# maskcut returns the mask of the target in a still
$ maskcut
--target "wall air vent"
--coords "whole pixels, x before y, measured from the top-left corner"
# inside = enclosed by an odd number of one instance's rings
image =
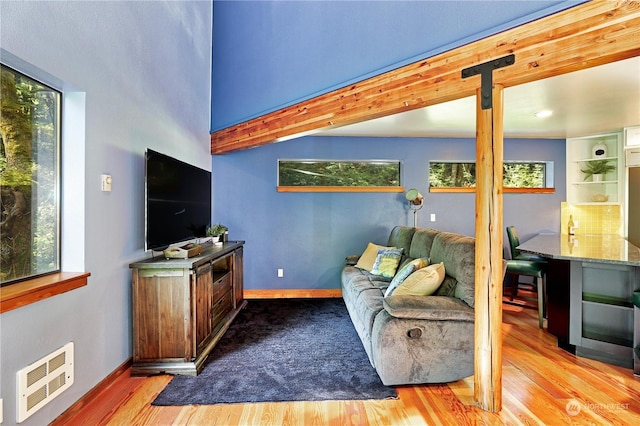
[[[17,399],[18,403],[17,422],[21,423],[73,384],[74,378],[74,368],[73,363],[74,347],[72,341],[59,349],[26,367],[17,372]]]

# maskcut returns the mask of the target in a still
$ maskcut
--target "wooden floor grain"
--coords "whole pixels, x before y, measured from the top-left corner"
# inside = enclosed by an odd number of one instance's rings
[[[77,425],[323,425],[535,425],[640,425],[640,377],[634,377],[632,370],[574,356],[558,348],[554,336],[538,328],[536,311],[504,304],[503,320],[503,410],[497,413],[486,412],[475,406],[473,399],[473,377],[444,385],[398,386],[398,400],[297,402],[170,407],[157,407],[149,405],[170,380],[171,376],[158,376],[146,378],[130,377],[128,371],[116,379],[107,389],[64,424]]]

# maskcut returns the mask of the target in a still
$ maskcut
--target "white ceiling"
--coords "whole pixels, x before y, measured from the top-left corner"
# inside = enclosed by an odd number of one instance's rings
[[[640,125],[640,56],[630,59],[505,89],[504,96],[505,101],[504,126],[505,138],[563,138],[589,135],[620,130],[625,127]],[[428,107],[338,128],[321,131],[317,135],[346,136],[433,137],[475,137],[475,97],[469,97]],[[534,114],[543,110],[550,110],[554,113],[548,118],[539,118]]]

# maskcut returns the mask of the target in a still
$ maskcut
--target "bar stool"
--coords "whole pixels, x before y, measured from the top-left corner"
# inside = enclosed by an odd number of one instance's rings
[[[508,226],[506,230],[509,242],[511,254],[511,259],[518,260],[522,260],[535,261],[541,263],[546,263],[546,260],[542,257],[534,254],[528,253],[524,253],[520,252],[517,248],[520,244],[518,234],[515,226]]]
[[[518,285],[519,276],[529,276],[534,278],[537,295],[539,328],[543,328],[544,311],[545,307],[544,302],[546,298],[545,285],[545,273],[543,267],[537,262],[526,260],[512,260],[506,260],[506,277],[511,276],[515,281],[516,293]]]
[[[545,270],[546,260],[542,257],[532,254],[520,252],[517,248],[520,244],[518,235],[515,226],[508,226],[506,230],[509,242],[511,253],[511,260],[507,260],[506,275],[509,276],[509,281],[513,280],[515,283],[512,298],[517,295],[519,284],[519,276],[529,276],[534,278],[534,286],[537,292],[537,298],[539,322],[539,327],[543,329],[543,320],[545,312],[546,291],[545,284]]]
[[[634,375],[640,375],[640,291],[633,292],[632,300],[634,307],[633,349],[633,357]]]

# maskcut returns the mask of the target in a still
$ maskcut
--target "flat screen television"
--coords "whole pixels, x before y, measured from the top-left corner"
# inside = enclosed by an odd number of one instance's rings
[[[145,195],[146,237],[145,246],[146,250],[163,250],[172,244],[206,236],[206,227],[210,224],[211,212],[211,172],[202,169],[153,150],[147,149],[145,157]]]

